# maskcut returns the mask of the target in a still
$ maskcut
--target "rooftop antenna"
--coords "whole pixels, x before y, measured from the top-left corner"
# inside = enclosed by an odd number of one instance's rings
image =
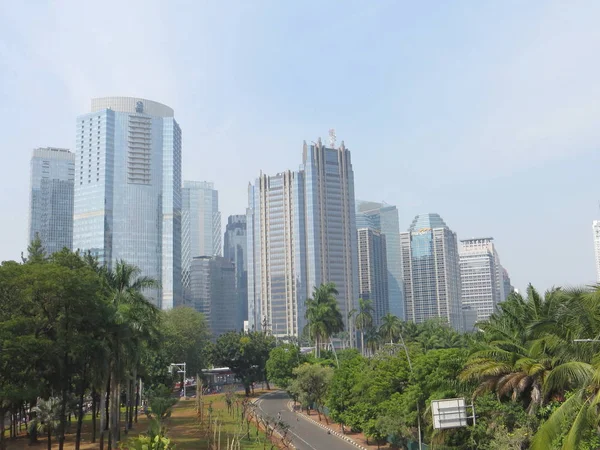
[[[329,142],[330,148],[335,149],[336,140],[336,136],[335,129],[333,129],[333,128],[329,130]]]

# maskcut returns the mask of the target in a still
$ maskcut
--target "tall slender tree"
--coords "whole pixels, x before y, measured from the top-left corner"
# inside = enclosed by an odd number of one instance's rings
[[[364,339],[365,331],[373,327],[373,316],[374,310],[372,300],[368,299],[359,298],[358,303],[358,309],[354,311],[356,314],[354,318],[355,328],[360,331],[361,337],[361,350],[364,356],[365,354],[365,346]]]
[[[320,348],[334,333],[338,333],[344,331],[344,324],[342,315],[339,308],[336,296],[339,294],[334,283],[326,283],[314,288],[312,297],[306,300],[306,313],[307,325],[310,338],[315,342],[316,355],[320,356]]]

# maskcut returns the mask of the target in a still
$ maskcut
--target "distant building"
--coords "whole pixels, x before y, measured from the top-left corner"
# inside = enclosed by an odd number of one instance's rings
[[[463,307],[467,306],[478,312],[477,321],[486,321],[495,310],[499,302],[504,300],[504,290],[503,269],[499,264],[499,260],[492,238],[475,238],[471,239],[461,240],[461,245],[459,250],[461,275],[462,301]]]
[[[385,236],[386,242],[386,251],[389,305],[389,312],[403,320],[405,319],[404,304],[402,265],[400,245],[400,235],[398,213],[396,206],[376,202],[364,201],[356,201],[356,216],[357,228],[369,227],[379,231]]]
[[[138,267],[143,275],[158,280],[160,288],[146,290],[145,295],[156,305],[168,310],[182,303],[181,274],[181,155],[182,133],[170,107],[150,100],[128,97],[105,97],[92,99],[90,112],[77,117],[76,126],[74,222],[73,229],[73,248],[90,252],[109,268],[113,267],[116,261],[123,260]]]
[[[595,220],[592,227],[593,229],[594,242],[595,258],[596,264],[597,282],[600,283],[600,220]]]
[[[228,217],[228,221],[224,237],[224,244],[223,248],[224,258],[233,263],[235,268],[236,287],[238,298],[238,329],[242,329],[244,322],[248,320],[248,300],[247,277],[247,236],[246,215],[233,215]]]
[[[506,269],[502,267],[502,280],[504,289],[504,293],[505,297],[502,301],[506,300],[506,299],[511,293],[515,292],[515,288],[512,286],[510,278]]]
[[[45,251],[49,255],[65,248],[72,249],[73,241],[73,219],[75,164],[75,155],[66,149],[49,147],[34,149],[31,160],[30,187],[29,238],[29,243],[39,236]]]
[[[462,310],[463,322],[463,331],[469,333],[477,330],[476,325],[478,321],[478,314],[476,310],[468,306],[463,306]]]
[[[190,300],[194,308],[205,315],[213,336],[217,337],[229,331],[238,330],[237,309],[238,300],[235,287],[235,269],[233,263],[220,256],[201,256],[192,258],[190,269]]]
[[[358,235],[359,275],[359,297],[365,300],[371,300],[374,309],[373,318],[374,325],[378,328],[381,323],[381,318],[389,312],[388,283],[388,275],[386,255],[386,237],[378,231],[371,228],[361,228],[357,230]]]
[[[463,326],[463,317],[461,301],[460,273],[457,240],[456,235],[445,223],[439,215],[430,213],[416,216],[407,232],[400,233],[400,238],[405,291],[406,319],[419,324],[429,319],[442,318],[459,331]]]
[[[218,202],[218,191],[214,189],[214,184],[210,182],[198,181],[184,181],[182,192],[182,215],[181,250],[182,284],[186,303],[189,302],[190,288],[190,281],[189,277],[190,267],[193,258],[199,256],[221,256],[222,249],[221,242],[221,215]]]
[[[287,171],[273,176],[262,175],[249,187],[248,230],[248,311],[250,329],[260,329],[264,325],[274,334],[280,336],[298,336],[305,327],[305,301],[321,283],[334,282],[339,293],[337,300],[350,339],[354,339],[354,325],[348,318],[348,313],[357,306],[358,294],[358,262],[353,171],[349,151],[342,142],[339,148],[325,147],[319,138],[318,142],[303,146],[303,164],[298,172]]]

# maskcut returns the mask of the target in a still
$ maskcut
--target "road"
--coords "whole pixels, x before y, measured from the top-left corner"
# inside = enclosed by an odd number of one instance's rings
[[[288,409],[287,405],[290,399],[284,391],[278,391],[277,392],[264,395],[258,402],[258,407],[261,412],[275,418],[281,413],[281,420],[290,425],[290,433],[293,443],[297,450],[356,450],[356,447],[349,443],[332,434],[327,434],[327,431],[321,428],[308,420],[301,415],[293,412]]]

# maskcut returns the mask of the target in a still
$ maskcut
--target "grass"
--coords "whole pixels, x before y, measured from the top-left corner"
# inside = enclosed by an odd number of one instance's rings
[[[204,397],[204,416],[207,423],[209,414],[208,410],[210,402],[212,402],[212,422],[217,419],[220,424],[221,448],[226,448],[228,438],[244,436],[241,440],[241,448],[245,450],[263,450],[266,437],[262,431],[257,432],[257,427],[251,422],[250,427],[249,438],[246,434],[246,423],[241,427],[241,406],[234,409],[233,414],[228,413],[224,394],[208,395]],[[178,450],[201,450],[208,449],[208,437],[202,431],[197,417],[195,400],[182,400],[173,408],[173,413],[167,424],[169,437],[176,445]],[[242,396],[238,394],[237,401],[241,404]],[[266,448],[271,448],[268,442]],[[211,433],[211,438],[215,435]],[[239,408],[239,416],[237,412]]]

